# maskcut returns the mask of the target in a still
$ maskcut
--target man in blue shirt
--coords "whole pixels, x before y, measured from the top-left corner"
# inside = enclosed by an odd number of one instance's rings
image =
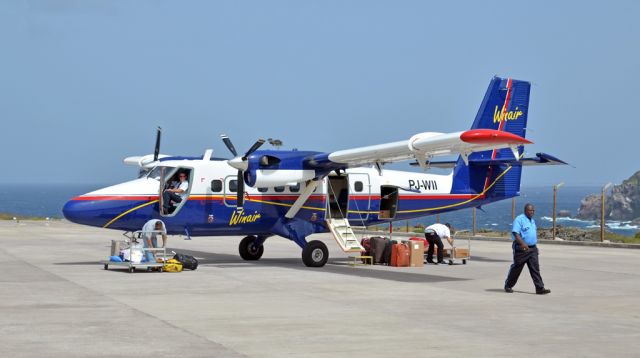
[[[531,203],[526,203],[524,210],[524,214],[520,215],[514,220],[512,230],[513,263],[510,268],[504,287],[505,292],[512,293],[513,289],[525,264],[527,265],[535,286],[537,294],[547,294],[551,291],[545,288],[540,272],[538,258],[536,225],[533,216],[535,212],[535,208]]]

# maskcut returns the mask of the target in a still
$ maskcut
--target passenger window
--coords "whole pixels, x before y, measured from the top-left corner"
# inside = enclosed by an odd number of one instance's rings
[[[258,189],[257,187],[258,191],[262,193],[267,192],[268,188],[264,187],[258,187]]]
[[[354,188],[356,192],[362,192],[363,190],[363,183],[360,181],[356,181],[354,185]]]
[[[289,187],[290,191],[293,192],[299,192],[300,190],[300,183],[298,183],[298,184],[290,186]]]
[[[229,183],[229,191],[232,192],[237,192],[238,188],[238,184],[237,180],[230,180]]]
[[[285,188],[284,186],[278,186],[274,187],[275,192],[282,193],[280,192],[284,192]]]
[[[221,192],[222,190],[222,181],[220,180],[212,180],[211,183],[211,191],[214,192]]]

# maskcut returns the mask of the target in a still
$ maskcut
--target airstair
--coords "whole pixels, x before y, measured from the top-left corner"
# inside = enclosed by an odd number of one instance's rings
[[[326,219],[327,224],[334,238],[340,247],[344,252],[359,252],[365,250],[360,244],[347,219],[341,218],[332,218],[330,219]]]

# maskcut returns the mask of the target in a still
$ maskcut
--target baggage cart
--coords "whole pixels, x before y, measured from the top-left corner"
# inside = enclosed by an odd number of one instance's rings
[[[470,247],[470,236],[467,236],[467,243],[466,248],[462,247],[456,246],[456,242],[458,241],[457,236],[458,234],[468,232],[468,230],[462,230],[460,231],[456,231],[453,236],[454,238],[454,244],[453,249],[445,249],[444,254],[449,257],[448,262],[449,265],[453,265],[455,260],[461,260],[462,264],[466,264],[471,257],[470,252],[471,252]],[[459,247],[462,250],[458,250]]]
[[[109,266],[124,267],[127,269],[130,274],[138,269],[151,270],[155,268],[160,272],[163,272],[164,263],[171,257],[167,257],[166,248],[141,248],[143,257],[146,257],[146,252],[152,252],[155,256],[157,261],[159,258],[161,262],[143,262],[135,263],[131,261],[116,262],[108,260],[99,261],[107,271]],[[134,243],[138,243],[142,241],[142,231],[136,231],[134,232],[126,232],[122,234],[127,238],[121,241],[122,249],[131,249]],[[152,231],[149,233],[163,233],[160,231]]]

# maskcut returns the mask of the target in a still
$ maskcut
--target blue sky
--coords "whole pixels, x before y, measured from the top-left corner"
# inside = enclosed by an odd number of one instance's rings
[[[162,153],[198,156],[211,147],[215,156],[229,156],[218,135],[228,133],[237,148],[248,148],[258,137],[282,139],[285,148],[327,151],[406,139],[418,132],[468,130],[490,79],[495,74],[533,82],[527,136],[536,143],[526,148],[529,155],[543,150],[570,162],[574,167],[526,168],[523,185],[547,185],[563,181],[570,185],[599,185],[611,181],[618,183],[639,169],[637,106],[640,90],[640,4],[630,1],[600,2],[550,2],[304,1],[57,1],[3,1],[0,5],[0,109],[2,164],[5,173],[0,182],[117,183],[134,177],[136,169],[122,165],[123,157],[152,153],[156,125],[164,127]]]

